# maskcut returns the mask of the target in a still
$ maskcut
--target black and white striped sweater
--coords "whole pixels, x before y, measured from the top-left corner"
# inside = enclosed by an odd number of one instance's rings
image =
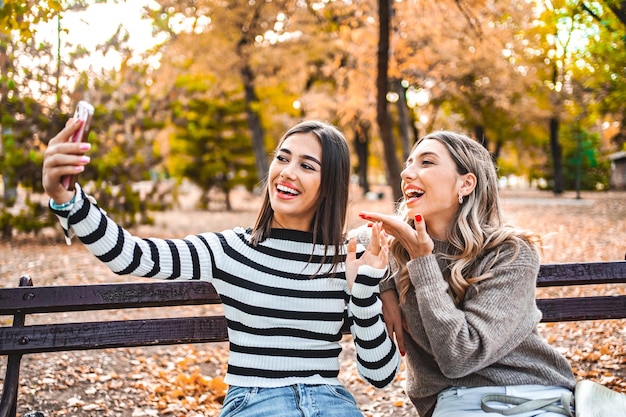
[[[385,271],[362,265],[350,292],[342,264],[334,277],[328,272],[330,264],[319,265],[325,248],[321,245],[312,246],[312,233],[281,229],[273,229],[269,238],[255,247],[250,244],[250,230],[239,227],[219,233],[206,233],[188,236],[184,239],[143,239],[135,237],[119,226],[97,207],[94,200],[77,187],[76,202],[62,210],[53,210],[60,220],[69,242],[70,232],[76,234],[89,250],[117,274],[166,279],[201,279],[210,281],[221,296],[228,325],[230,352],[225,383],[238,386],[275,387],[298,383],[338,385],[341,328],[345,320],[352,320],[351,330],[356,346],[358,371],[362,377],[373,385],[382,388],[393,380],[399,369],[400,357],[396,346],[388,336],[382,318],[378,283]]]

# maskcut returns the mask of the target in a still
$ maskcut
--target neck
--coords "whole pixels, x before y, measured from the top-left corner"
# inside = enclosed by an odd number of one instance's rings
[[[282,218],[279,220],[274,216],[271,223],[272,228],[286,229],[302,231],[307,232],[311,231],[309,222],[301,219]]]
[[[447,241],[447,236],[448,224],[446,223],[441,224],[437,223],[430,222],[429,224],[427,221],[427,231],[429,235],[433,238],[442,241]]]

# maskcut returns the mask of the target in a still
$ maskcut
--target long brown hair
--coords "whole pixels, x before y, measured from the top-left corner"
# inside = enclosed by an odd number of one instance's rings
[[[456,213],[454,220],[448,230],[446,239],[455,249],[458,255],[436,254],[451,261],[449,267],[451,275],[449,284],[454,294],[454,300],[457,305],[463,301],[467,288],[480,281],[489,278],[491,274],[484,274],[480,276],[472,276],[474,268],[485,252],[494,249],[499,250],[503,242],[513,244],[517,253],[520,244],[523,240],[539,248],[541,239],[538,235],[506,225],[503,219],[498,188],[497,170],[492,157],[485,147],[465,135],[447,131],[437,131],[422,138],[414,145],[413,149],[424,140],[436,140],[445,146],[456,165],[457,172],[461,175],[472,173],[476,176],[476,186],[470,194],[465,196]],[[402,303],[412,288],[406,265],[410,257],[398,240],[392,240],[390,250],[399,268],[398,290]],[[407,215],[406,207],[402,201],[398,207],[398,213],[408,223],[414,228],[414,220]]]
[[[343,246],[345,242],[345,228],[349,190],[350,168],[350,152],[345,137],[335,126],[319,121],[312,120],[299,123],[283,134],[276,149],[278,149],[287,138],[296,133],[313,133],[318,139],[322,147],[321,174],[321,181],[316,209],[310,229],[313,234],[313,242],[324,245],[326,252],[323,258],[323,263],[327,261],[329,248],[333,246],[332,270],[342,261]],[[261,209],[252,232],[252,244],[256,245],[269,237],[274,211],[271,206],[269,196],[269,180],[265,177],[265,190]]]

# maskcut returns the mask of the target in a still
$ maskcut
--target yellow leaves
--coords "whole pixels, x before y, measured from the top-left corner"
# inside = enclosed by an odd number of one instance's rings
[[[152,409],[157,410],[159,415],[189,416],[192,411],[207,415],[217,414],[214,412],[220,409],[228,387],[224,382],[222,375],[226,364],[227,354],[221,346],[213,346],[204,353],[199,353],[194,346],[184,346],[171,347],[167,355],[155,355],[151,357],[137,356],[132,362],[134,366],[132,375],[144,376],[133,383],[133,387],[141,392],[147,399],[146,409]],[[213,363],[216,357],[221,361],[217,369]]]
[[[542,324],[539,329],[549,343],[567,358],[573,368],[573,372],[577,379],[591,379],[608,387],[621,392],[626,392],[626,380],[624,372],[626,368],[626,347],[624,343],[626,332],[623,325],[624,320],[597,320],[595,321],[571,322]]]
[[[610,346],[606,345],[602,345],[600,348],[600,354],[603,355],[608,355],[612,354],[613,351]]]
[[[190,374],[184,372],[174,376],[173,380],[167,380],[161,381],[151,398],[155,407],[163,413],[174,412],[183,412],[191,410],[199,411],[201,406],[207,405],[212,409],[219,408],[228,388],[221,377],[209,378],[196,371]]]
[[[228,388],[228,384],[224,383],[223,378],[219,377],[212,378],[209,387],[213,392],[222,393],[224,396]]]
[[[396,399],[393,403],[394,407],[401,407],[405,405],[405,401],[398,399]]]

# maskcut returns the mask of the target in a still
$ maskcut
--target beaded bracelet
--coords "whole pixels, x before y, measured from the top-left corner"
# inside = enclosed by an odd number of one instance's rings
[[[60,204],[56,204],[52,198],[50,201],[50,207],[55,210],[63,210],[74,204],[76,198],[75,194],[70,201]]]

